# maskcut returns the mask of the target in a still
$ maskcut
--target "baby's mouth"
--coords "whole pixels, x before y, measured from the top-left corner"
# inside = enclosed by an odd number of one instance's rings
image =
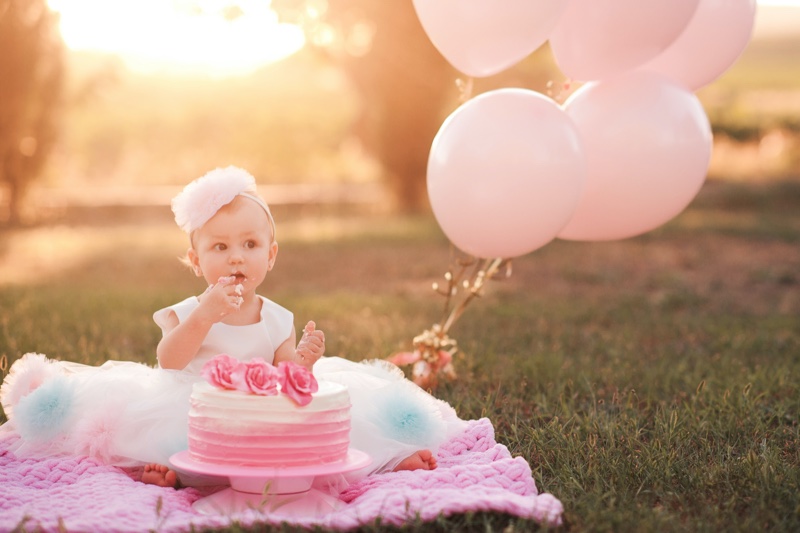
[[[235,282],[236,284],[240,284],[244,283],[247,279],[245,275],[241,273],[234,273],[233,275],[235,278]]]

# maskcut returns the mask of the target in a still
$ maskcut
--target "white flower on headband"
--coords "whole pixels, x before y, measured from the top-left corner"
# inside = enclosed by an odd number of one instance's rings
[[[218,168],[209,172],[203,176],[190,183],[176,196],[172,199],[171,206],[175,217],[175,221],[182,230],[189,234],[204,225],[222,207],[228,204],[237,196],[243,193],[251,195],[256,195],[256,185],[254,177],[243,169],[233,166]]]

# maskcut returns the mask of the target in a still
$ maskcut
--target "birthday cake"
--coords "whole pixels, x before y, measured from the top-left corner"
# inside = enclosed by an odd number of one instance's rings
[[[224,365],[203,373],[207,381],[194,384],[190,399],[188,435],[188,452],[193,460],[210,464],[261,467],[293,467],[335,463],[347,459],[350,440],[350,400],[347,388],[340,384],[329,382],[317,382],[309,372],[298,365],[273,367],[264,363],[237,363],[230,364],[230,371],[214,372]],[[247,379],[249,365],[259,372],[268,374],[266,378]]]

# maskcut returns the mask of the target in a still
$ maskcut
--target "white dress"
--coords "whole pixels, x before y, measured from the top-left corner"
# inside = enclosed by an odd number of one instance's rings
[[[201,379],[200,370],[205,362],[223,352],[244,362],[258,356],[272,363],[275,351],[294,331],[292,312],[261,296],[262,304],[261,319],[257,324],[234,326],[218,323],[213,326],[194,360],[183,370],[167,370],[133,362],[109,361],[98,367],[49,359],[40,354],[27,354],[14,363],[0,390],[0,401],[9,420],[1,429],[3,434],[15,434],[21,436],[12,450],[22,456],[89,455],[116,466],[138,466],[149,463],[167,464],[171,455],[187,448],[189,398],[193,384]],[[466,427],[448,404],[434,398],[406,379],[397,367],[381,360],[357,363],[336,357],[323,357],[313,367],[318,380],[335,381],[348,386],[352,405],[351,446],[369,454],[373,461],[355,476],[393,469],[400,461],[417,450],[427,448],[435,452],[439,445]],[[163,328],[171,310],[182,322],[198,304],[196,296],[154,313],[154,321]]]

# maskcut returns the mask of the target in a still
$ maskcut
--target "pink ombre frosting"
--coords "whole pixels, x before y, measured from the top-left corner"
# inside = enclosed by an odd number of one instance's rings
[[[191,397],[188,434],[190,456],[195,460],[213,464],[260,467],[289,467],[331,463],[346,460],[349,446],[350,418],[350,401],[347,388],[339,383],[318,382],[318,388],[307,405],[300,407],[285,394],[266,396],[216,388],[208,383],[198,383],[194,385]]]

